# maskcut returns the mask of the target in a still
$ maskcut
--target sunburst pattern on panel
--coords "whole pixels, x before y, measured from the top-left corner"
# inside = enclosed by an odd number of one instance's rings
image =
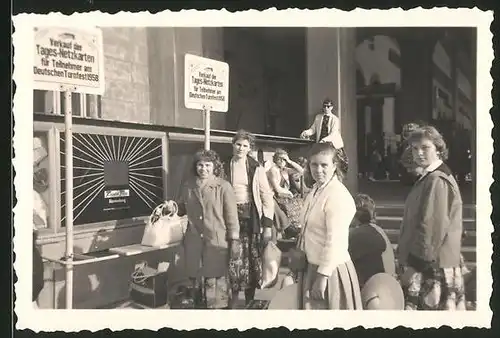
[[[73,133],[73,216],[75,225],[89,223],[147,215],[163,200],[163,182],[162,149],[161,139],[156,138],[102,135]],[[65,146],[64,134],[61,134],[61,220],[63,227],[65,223]],[[108,197],[113,193],[118,198]]]

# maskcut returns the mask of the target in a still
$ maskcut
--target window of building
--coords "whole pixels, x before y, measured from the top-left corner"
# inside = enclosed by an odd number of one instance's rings
[[[451,105],[450,98],[449,94],[442,90],[443,89],[437,88],[437,92],[439,99],[440,97],[444,105],[450,108],[451,108]]]
[[[372,36],[367,39],[368,44],[368,48],[373,51],[375,50],[375,38]]]
[[[388,57],[389,61],[395,65],[400,68],[401,63],[401,59],[400,56],[394,49],[390,48],[389,47],[388,53]]]
[[[34,90],[33,101],[33,107],[34,113],[45,113],[60,114],[64,113],[65,107],[64,93],[54,91],[38,90]],[[71,104],[72,110],[72,114],[75,116],[98,118],[102,116],[101,111],[101,95],[95,95],[76,93],[72,93],[72,100]]]

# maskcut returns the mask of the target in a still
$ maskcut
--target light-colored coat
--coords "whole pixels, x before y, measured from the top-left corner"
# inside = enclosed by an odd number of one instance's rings
[[[324,142],[331,142],[337,149],[343,147],[343,142],[339,132],[340,127],[339,118],[331,113],[329,121],[329,135],[324,138]],[[316,143],[320,141],[321,128],[324,114],[317,114],[310,128],[306,130],[307,133],[315,136]]]
[[[457,184],[447,166],[444,164],[415,183],[406,200],[400,238],[398,246],[398,260],[401,265],[412,265],[410,259],[417,260],[442,268],[458,267],[460,263],[462,224],[462,198]]]
[[[306,253],[307,259],[309,263],[318,265],[318,273],[328,276],[332,275],[333,271],[341,264],[351,260],[348,250],[349,236],[349,228],[356,211],[354,200],[345,186],[335,176],[314,196],[316,189],[316,185],[305,199],[301,215],[303,230],[302,250]]]
[[[236,202],[233,190],[229,182],[219,178],[215,178],[207,183],[201,190],[194,180],[188,182],[183,189],[181,200],[184,204],[186,209],[189,223],[184,239],[184,243],[186,263],[186,272],[189,277],[219,277],[227,275],[229,257],[228,240],[239,239],[239,226]]]
[[[268,182],[267,174],[263,166],[258,166],[256,169],[255,174],[252,180],[252,193],[260,220],[263,216],[273,221],[274,213],[274,193]]]

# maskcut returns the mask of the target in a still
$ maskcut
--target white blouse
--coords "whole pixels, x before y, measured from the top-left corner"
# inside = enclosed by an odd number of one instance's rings
[[[232,175],[231,179],[233,187],[234,192],[236,197],[236,204],[247,203],[250,201],[250,193],[249,189],[250,189],[245,159],[238,161],[231,161],[232,169],[231,171]]]
[[[307,196],[304,202],[301,215],[302,224],[304,224],[303,233],[302,249],[306,254],[308,262],[312,264],[318,265],[318,273],[328,276],[341,264],[351,260],[348,250],[348,244],[349,228],[356,211],[354,200],[347,188],[335,176],[327,183],[321,187],[314,186],[312,191]]]

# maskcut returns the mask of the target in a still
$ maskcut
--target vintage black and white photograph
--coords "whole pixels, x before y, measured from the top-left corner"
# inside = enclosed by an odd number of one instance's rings
[[[236,13],[214,12],[139,14],[21,15],[14,19],[16,49],[14,79],[18,88],[14,99],[16,192],[15,225],[16,313],[23,328],[78,330],[92,328],[261,328],[285,326],[291,328],[378,327],[488,326],[491,319],[491,205],[489,188],[492,181],[491,64],[493,56],[489,26],[493,13],[470,10],[420,10],[391,13],[383,11],[340,12],[336,10],[275,12]],[[189,309],[198,320],[185,323],[185,311]],[[202,14],[215,27],[195,23]],[[28,208],[32,208],[32,231],[30,236]],[[217,15],[220,21],[210,21],[207,17]]]

